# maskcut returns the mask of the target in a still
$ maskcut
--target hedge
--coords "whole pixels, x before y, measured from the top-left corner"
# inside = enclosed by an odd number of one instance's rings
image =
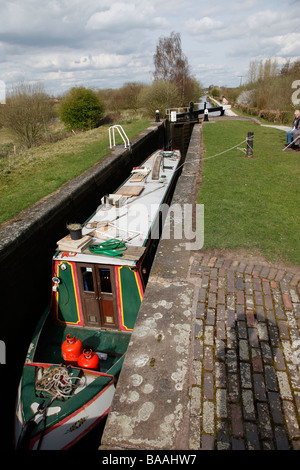
[[[252,116],[256,116],[264,119],[270,122],[286,124],[292,122],[294,117],[293,112],[289,111],[270,110],[264,109],[260,110],[259,108],[245,105],[234,104],[234,107],[241,110],[246,113]]]

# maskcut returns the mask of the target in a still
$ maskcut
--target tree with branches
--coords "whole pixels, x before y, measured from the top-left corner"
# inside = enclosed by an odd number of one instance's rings
[[[181,106],[187,105],[189,100],[194,99],[193,95],[202,89],[198,82],[190,75],[190,67],[188,63],[188,59],[182,51],[180,33],[171,32],[170,37],[161,37],[156,48],[156,51],[153,57],[155,69],[154,74],[154,81],[168,81],[176,85],[181,97]],[[197,95],[196,99],[200,97]]]
[[[0,106],[0,118],[3,126],[12,130],[19,140],[27,149],[39,143],[47,134],[48,126],[55,116],[53,108],[53,104],[45,92],[42,84],[38,83],[30,84],[22,82],[10,90],[6,97],[6,103]]]
[[[170,37],[161,37],[156,48],[156,52],[154,56],[154,63],[155,67],[154,78],[156,80],[167,80],[175,83],[180,81],[183,75],[189,76],[189,68],[188,61],[185,55],[183,54],[181,46],[181,40],[180,33],[171,32]]]

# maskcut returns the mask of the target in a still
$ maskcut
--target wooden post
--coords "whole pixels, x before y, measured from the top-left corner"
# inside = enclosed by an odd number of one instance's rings
[[[246,153],[247,157],[249,158],[253,157],[253,149],[254,133],[252,132],[248,132],[248,135],[246,140],[247,144]]]

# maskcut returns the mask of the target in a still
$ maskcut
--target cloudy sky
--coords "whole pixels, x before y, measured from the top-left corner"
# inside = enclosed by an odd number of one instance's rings
[[[58,95],[75,85],[97,88],[118,88],[128,81],[152,83],[154,69],[153,56],[160,37],[169,35],[173,31],[181,35],[182,49],[187,57],[193,76],[205,86],[216,84],[234,87],[245,81],[250,61],[276,57],[279,63],[284,63],[289,57],[292,61],[300,57],[300,0],[213,0],[61,0],[0,0],[0,81],[8,88],[22,81],[41,81],[49,93]]]

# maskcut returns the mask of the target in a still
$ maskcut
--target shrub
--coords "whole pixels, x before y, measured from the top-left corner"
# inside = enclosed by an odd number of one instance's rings
[[[14,144],[12,143],[7,143],[0,145],[0,158],[5,157],[6,157],[12,153],[13,153],[14,149]]]
[[[7,94],[6,103],[0,106],[1,123],[7,128],[13,131],[22,145],[29,148],[39,143],[47,134],[47,127],[55,116],[53,105],[41,84],[31,84],[21,83],[14,88]]]
[[[257,116],[270,122],[287,124],[293,122],[293,113],[290,111],[271,110],[267,109],[259,109],[258,107],[254,107],[243,105],[234,104],[234,107],[252,116]]]
[[[180,100],[180,95],[177,88],[176,84],[164,80],[154,81],[151,86],[145,86],[141,91],[139,95],[139,106],[147,110],[148,114],[154,118],[156,110],[160,110],[159,111],[161,117],[165,116],[165,112],[167,108],[177,107]]]
[[[97,95],[93,90],[82,87],[73,87],[67,94],[60,105],[59,110],[61,119],[67,127],[73,130],[84,130],[96,128],[104,112],[104,106]]]

